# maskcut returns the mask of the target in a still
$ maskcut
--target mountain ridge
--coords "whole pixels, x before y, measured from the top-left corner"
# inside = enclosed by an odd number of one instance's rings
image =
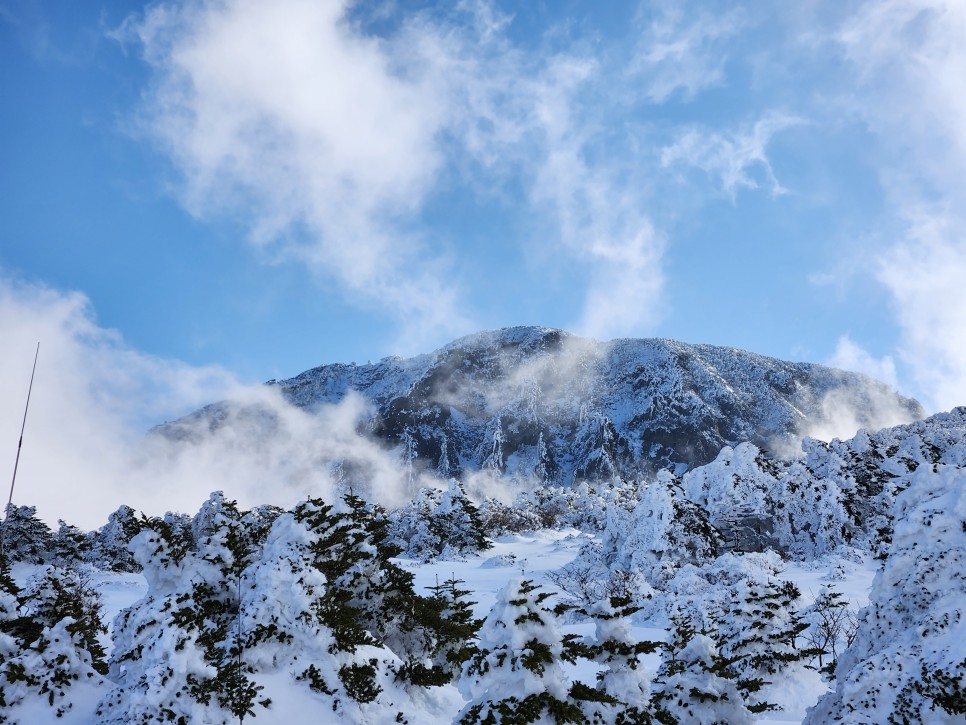
[[[834,414],[833,407],[846,408],[859,427],[877,427],[924,418],[922,405],[867,376],[811,363],[793,363],[730,347],[687,343],[661,338],[625,338],[602,342],[553,328],[522,326],[477,332],[457,339],[433,352],[408,358],[390,357],[365,365],[335,363],[317,367],[285,380],[268,381],[290,404],[311,413],[322,406],[341,402],[352,392],[363,397],[373,409],[363,431],[397,453],[405,463],[448,477],[484,469],[505,476],[566,484],[651,473],[662,468],[685,470],[712,461],[723,446],[748,441],[764,447],[792,445]],[[170,438],[188,434],[199,422],[212,430],[230,417],[232,406],[221,402],[158,429]]]

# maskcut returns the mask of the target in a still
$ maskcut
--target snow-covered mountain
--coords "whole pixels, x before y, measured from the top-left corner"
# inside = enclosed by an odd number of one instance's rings
[[[749,441],[768,449],[784,447],[846,415],[856,426],[875,427],[918,419],[924,414],[920,405],[867,376],[813,364],[787,362],[731,348],[689,344],[663,339],[624,339],[602,342],[543,327],[516,327],[465,336],[432,353],[406,359],[392,356],[373,364],[325,364],[284,381],[270,381],[293,405],[308,411],[343,400],[353,390],[373,406],[364,430],[398,453],[402,462],[447,477],[483,469],[516,478],[563,484],[649,474],[666,467],[680,471],[710,462],[723,446]],[[236,404],[218,403],[158,429],[170,438],[194,437],[218,428],[240,412]]]
[[[389,511],[352,493],[304,500],[287,510],[268,504],[245,511],[221,492],[213,492],[196,515],[139,516],[123,505],[98,532],[87,534],[63,523],[56,535],[34,517],[34,507],[13,507],[6,516],[6,553],[16,564],[16,581],[0,560],[0,721],[90,723],[185,721],[227,723],[249,715],[267,723],[320,719],[380,725],[398,722],[483,723],[500,713],[502,721],[635,722],[962,722],[966,712],[966,406],[913,422],[824,442],[806,437],[796,457],[771,456],[750,441],[723,446],[709,462],[680,471],[570,486],[536,481],[508,505],[488,497],[475,507],[456,477],[442,490],[429,479],[406,506]],[[678,387],[690,385],[694,406],[746,394],[757,420],[810,398],[819,415],[828,415],[829,403],[883,392],[873,381],[815,366],[796,366],[735,351],[647,341],[624,341],[603,345],[546,330],[518,329],[460,341],[430,356],[376,366],[324,368],[259,391],[253,402],[214,405],[162,430],[175,444],[235,432],[219,454],[234,456],[256,441],[261,455],[306,421],[325,420],[354,389],[372,403],[365,448],[384,438],[393,468],[400,452],[418,451],[412,426],[403,447],[384,433],[394,406],[412,402],[411,418],[449,405],[447,420],[496,419],[504,434],[515,421],[540,421],[550,432],[577,405],[577,427],[598,415],[620,436],[629,418],[615,415],[640,400],[617,386],[619,360],[640,376],[660,370],[661,355],[644,356],[641,350],[677,350]],[[764,391],[775,370],[802,375],[793,402],[772,390],[768,405],[757,406],[736,382]],[[310,424],[288,451],[339,432]],[[511,437],[486,433],[511,473]],[[98,593],[112,601],[108,649]],[[557,350],[538,343],[555,333]],[[282,393],[298,407],[278,405]]]

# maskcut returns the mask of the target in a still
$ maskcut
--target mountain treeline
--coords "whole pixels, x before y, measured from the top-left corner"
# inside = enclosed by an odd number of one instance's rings
[[[476,505],[454,478],[444,490],[424,489],[406,506],[391,513],[349,492],[333,504],[310,498],[288,511],[265,505],[245,512],[219,492],[212,495],[197,514],[148,517],[121,506],[97,532],[85,533],[65,523],[51,532],[28,506],[8,509],[0,584],[0,721],[28,722],[85,711],[94,723],[231,722],[276,715],[294,698],[351,722],[414,722],[452,717],[459,723],[741,723],[780,708],[790,692],[827,681],[833,689],[809,713],[810,722],[955,722],[966,714],[966,408],[919,422],[828,444],[807,440],[801,459],[775,459],[750,443],[726,448],[710,463],[679,476],[664,470],[651,479],[537,488],[504,505],[489,498]],[[508,582],[485,617],[477,618],[467,585],[454,577],[420,593],[404,560],[458,559],[478,555],[501,533],[573,526],[591,535],[574,560],[551,575],[557,593],[522,575]],[[850,612],[832,581],[809,601],[781,572],[789,559],[843,568],[867,557],[882,561],[866,610]],[[101,569],[143,574],[148,592],[106,627],[93,577]],[[630,623],[635,618],[668,623],[667,641],[636,641]],[[593,635],[564,634],[569,624],[593,623]],[[9,561],[30,574],[22,585],[10,576]]]

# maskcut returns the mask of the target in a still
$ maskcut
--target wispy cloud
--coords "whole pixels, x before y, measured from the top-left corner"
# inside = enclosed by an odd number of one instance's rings
[[[691,99],[701,91],[725,84],[725,65],[728,55],[728,42],[744,25],[744,15],[738,8],[716,15],[701,7],[690,7],[683,3],[663,0],[658,2],[643,4],[637,17],[641,32],[628,68],[631,77],[644,84],[646,97],[654,103],[664,103],[678,91],[686,99]]]
[[[892,0],[864,4],[844,22],[836,38],[859,77],[852,99],[853,110],[875,131],[887,157],[880,176],[895,210],[886,250],[877,258],[876,276],[892,294],[896,320],[902,332],[901,357],[931,408],[940,409],[966,403],[966,306],[958,289],[966,271],[966,217],[961,211],[966,198],[961,182],[966,170],[966,96],[962,92],[962,80],[966,75],[966,7],[962,3],[939,0]]]
[[[925,402],[935,410],[966,404],[966,298],[961,291],[966,277],[966,226],[963,219],[927,212],[911,222],[907,236],[892,246],[879,260],[878,277],[893,295],[896,319],[902,330],[901,359],[910,366],[916,384],[929,397]]]
[[[885,383],[893,388],[897,386],[898,382],[894,360],[888,354],[879,360],[846,335],[840,337],[833,355],[826,363],[830,366],[846,370],[862,373]]]
[[[72,512],[91,525],[91,515],[104,516],[119,505],[124,489],[138,490],[138,482],[123,475],[124,458],[150,425],[170,416],[182,415],[216,397],[229,394],[240,388],[231,374],[218,367],[192,367],[176,361],[146,355],[126,345],[117,332],[98,326],[89,299],[76,292],[65,292],[0,276],[0,327],[4,332],[4,354],[0,359],[0,399],[8,402],[0,428],[11,472],[35,347],[40,341],[40,351],[18,479],[15,501],[39,505],[42,511],[69,518]],[[73,493],[65,499],[65,490]]]
[[[720,190],[734,200],[739,190],[744,189],[754,190],[763,189],[776,196],[787,192],[777,178],[767,153],[767,147],[775,135],[789,128],[804,123],[802,119],[788,113],[770,112],[751,124],[746,124],[732,131],[693,127],[681,132],[672,143],[661,150],[661,165],[671,170],[679,166],[692,167],[703,171],[720,186]]]
[[[520,47],[505,32],[512,20],[486,2],[462,3],[457,10],[408,15],[379,35],[369,33],[351,3],[290,0],[269,4],[233,0],[215,4],[190,1],[157,5],[128,21],[117,36],[138,44],[155,77],[139,116],[140,127],[172,159],[182,178],[181,197],[192,213],[205,218],[242,213],[249,220],[254,244],[300,260],[339,284],[351,299],[394,313],[415,339],[464,329],[471,324],[457,266],[447,254],[445,241],[417,232],[420,217],[444,182],[479,190],[522,184],[540,220],[534,227],[557,230],[554,258],[590,265],[582,328],[591,334],[634,333],[655,320],[661,286],[661,239],[646,212],[646,193],[626,181],[631,159],[597,142],[605,132],[596,100],[617,95],[611,74],[577,44],[561,51]],[[520,248],[548,245],[522,234]]]

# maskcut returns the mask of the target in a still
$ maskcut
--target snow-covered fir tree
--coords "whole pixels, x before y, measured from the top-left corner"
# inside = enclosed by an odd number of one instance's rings
[[[60,568],[48,565],[33,574],[20,594],[20,612],[24,624],[20,634],[27,642],[35,639],[44,628],[51,628],[65,618],[72,620],[69,630],[81,648],[85,650],[93,668],[103,675],[107,673],[106,654],[98,636],[107,633],[107,628],[102,620],[102,604],[100,595],[92,584],[90,570],[79,567]]]
[[[399,674],[404,679],[419,685],[443,684],[450,676],[433,668],[432,658],[438,642],[437,630],[442,625],[438,611],[428,599],[416,593],[413,586],[413,575],[391,561],[400,551],[388,541],[389,520],[384,512],[355,495],[344,496],[344,511],[337,515],[329,513],[319,519],[320,539],[316,564],[325,575],[329,585],[323,602],[328,622],[336,631],[360,629],[401,658],[406,664]]]
[[[514,578],[501,590],[479,633],[478,651],[464,666],[458,686],[468,703],[458,716],[461,725],[470,725],[474,723],[583,722],[584,716],[577,701],[570,697],[570,682],[563,669],[563,662],[575,660],[574,646],[561,633],[556,612],[544,603],[552,595],[528,579]]]
[[[430,519],[440,502],[441,492],[434,488],[424,487],[419,489],[409,503],[391,514],[389,533],[392,543],[398,545],[403,556],[425,563],[435,558],[442,552],[444,545],[435,529],[430,526]]]
[[[696,629],[694,620],[680,613],[671,618],[672,629],[670,639],[666,645],[664,658],[652,685],[652,704],[656,720],[664,725],[692,724],[705,725],[745,725],[753,722],[753,715],[746,707],[730,668],[734,661],[722,655],[708,631]]]
[[[803,634],[809,625],[799,610],[800,592],[792,582],[768,578],[760,579],[749,577],[738,581],[729,592],[730,603],[722,610],[714,613],[715,624],[714,638],[722,655],[731,662],[728,666],[730,677],[735,680],[748,709],[755,713],[781,709],[773,700],[780,694],[803,686],[813,690],[821,687],[819,674],[806,665],[819,652],[810,648]]]
[[[241,574],[258,552],[247,537],[236,505],[215,493],[199,514],[199,539],[195,542],[185,528],[157,519],[131,541],[131,549],[147,580],[148,591],[144,598],[119,614],[114,624],[115,645],[111,657],[109,677],[117,685],[102,701],[97,712],[104,723],[188,721],[226,723],[268,703],[258,701],[258,687],[250,680],[250,671],[240,658]]]
[[[456,479],[451,478],[447,488],[440,497],[439,503],[431,513],[428,522],[430,532],[441,544],[439,555],[445,559],[460,558],[486,550],[491,546],[484,533],[483,526],[478,509],[468,497],[461,483]]]
[[[93,535],[59,519],[59,526],[57,531],[54,535],[51,543],[52,561],[61,566],[77,565],[90,559],[90,554],[93,543]]]
[[[637,641],[631,633],[631,616],[640,609],[632,605],[628,597],[609,597],[584,612],[595,624],[595,637],[582,642],[579,648],[580,655],[600,666],[595,687],[589,687],[577,682],[571,690],[570,695],[578,701],[584,716],[592,725],[631,724],[643,724],[653,722],[653,710],[651,702],[650,681],[653,674],[645,669],[641,661],[641,655],[654,653],[662,647],[661,642]]]
[[[437,638],[433,659],[434,667],[449,674],[452,680],[459,677],[464,663],[477,653],[476,636],[484,620],[474,618],[472,606],[475,602],[470,601],[467,597],[471,592],[460,587],[465,583],[453,577],[429,589],[432,593],[431,600],[441,622],[436,632]]]
[[[0,664],[0,722],[23,723],[53,722],[72,711],[82,710],[82,721],[93,715],[93,705],[103,690],[104,679],[94,667],[75,621],[67,616],[51,627],[44,627],[37,639],[21,648],[18,653]]]
[[[960,466],[934,464],[919,466],[910,479],[909,486],[897,499],[894,528],[884,564],[873,582],[869,606],[860,612],[855,641],[840,658],[836,672],[835,691],[823,698],[809,713],[806,722],[814,724],[837,721],[889,723],[960,723],[966,719],[966,474]]]
[[[407,710],[407,696],[395,675],[402,666],[401,660],[375,640],[351,610],[340,610],[331,604],[343,598],[334,594],[324,572],[334,570],[328,563],[328,550],[338,539],[332,528],[338,528],[340,516],[318,499],[310,499],[297,505],[293,511],[277,517],[266,540],[260,560],[243,573],[242,629],[244,645],[242,659],[257,673],[285,673],[314,699],[324,703],[323,711],[349,722],[380,721],[379,714],[389,713],[388,720]]]
[[[18,506],[11,503],[6,509],[4,519],[0,528],[3,551],[10,561],[37,564],[45,563],[53,558],[53,534],[44,522],[36,517],[36,506]]]
[[[107,631],[100,618],[101,602],[85,573],[74,570],[62,570],[48,565],[33,576],[22,592],[8,579],[0,595],[0,722],[45,722],[73,711],[83,718],[92,716],[93,707],[104,685],[103,675],[107,669],[98,635]]]
[[[138,571],[140,566],[129,548],[130,543],[143,527],[141,519],[133,509],[123,504],[109,516],[108,522],[94,534],[90,555],[92,563],[99,568],[112,571],[131,572]]]

